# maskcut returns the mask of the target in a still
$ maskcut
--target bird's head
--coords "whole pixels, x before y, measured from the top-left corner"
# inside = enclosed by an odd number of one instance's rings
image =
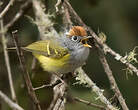
[[[68,37],[72,40],[71,41],[79,44],[85,46],[83,47],[87,47],[91,48],[91,44],[90,46],[87,42],[90,37],[91,39],[91,36],[88,36],[86,30],[81,26],[74,26],[68,31],[70,32],[66,33],[67,37]]]

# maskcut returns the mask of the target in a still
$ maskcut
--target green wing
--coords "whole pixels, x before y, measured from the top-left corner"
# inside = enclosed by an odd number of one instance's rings
[[[26,47],[23,47],[24,50],[29,51],[33,53],[39,54],[43,55],[47,57],[58,58],[60,58],[66,55],[67,53],[68,55],[68,51],[67,48],[65,48],[61,47],[58,43],[53,42],[50,40],[44,40],[42,41],[38,41],[31,44]]]

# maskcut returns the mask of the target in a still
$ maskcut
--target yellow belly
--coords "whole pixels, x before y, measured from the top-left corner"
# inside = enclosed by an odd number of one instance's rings
[[[67,71],[69,70],[66,70],[71,68],[67,68],[70,66],[68,64],[70,55],[68,54],[63,57],[58,59],[46,57],[46,56],[38,54],[33,54],[38,60],[41,64],[43,69],[46,71],[51,72],[57,73]]]

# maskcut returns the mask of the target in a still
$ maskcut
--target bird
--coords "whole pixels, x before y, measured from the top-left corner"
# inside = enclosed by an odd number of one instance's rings
[[[45,71],[52,73],[61,74],[70,73],[68,72],[73,72],[79,67],[83,65],[86,61],[89,55],[89,48],[93,47],[86,42],[92,37],[87,35],[87,32],[84,27],[80,26],[72,26],[63,36],[57,37],[52,37],[48,39],[44,40],[37,41],[30,44],[25,47],[23,47],[23,49],[32,53],[36,59],[40,62],[41,66],[44,70]]]

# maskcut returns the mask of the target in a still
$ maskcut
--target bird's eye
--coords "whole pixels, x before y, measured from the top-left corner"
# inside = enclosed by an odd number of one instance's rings
[[[71,40],[72,38],[72,41],[78,41],[78,37],[76,36],[72,36]]]

